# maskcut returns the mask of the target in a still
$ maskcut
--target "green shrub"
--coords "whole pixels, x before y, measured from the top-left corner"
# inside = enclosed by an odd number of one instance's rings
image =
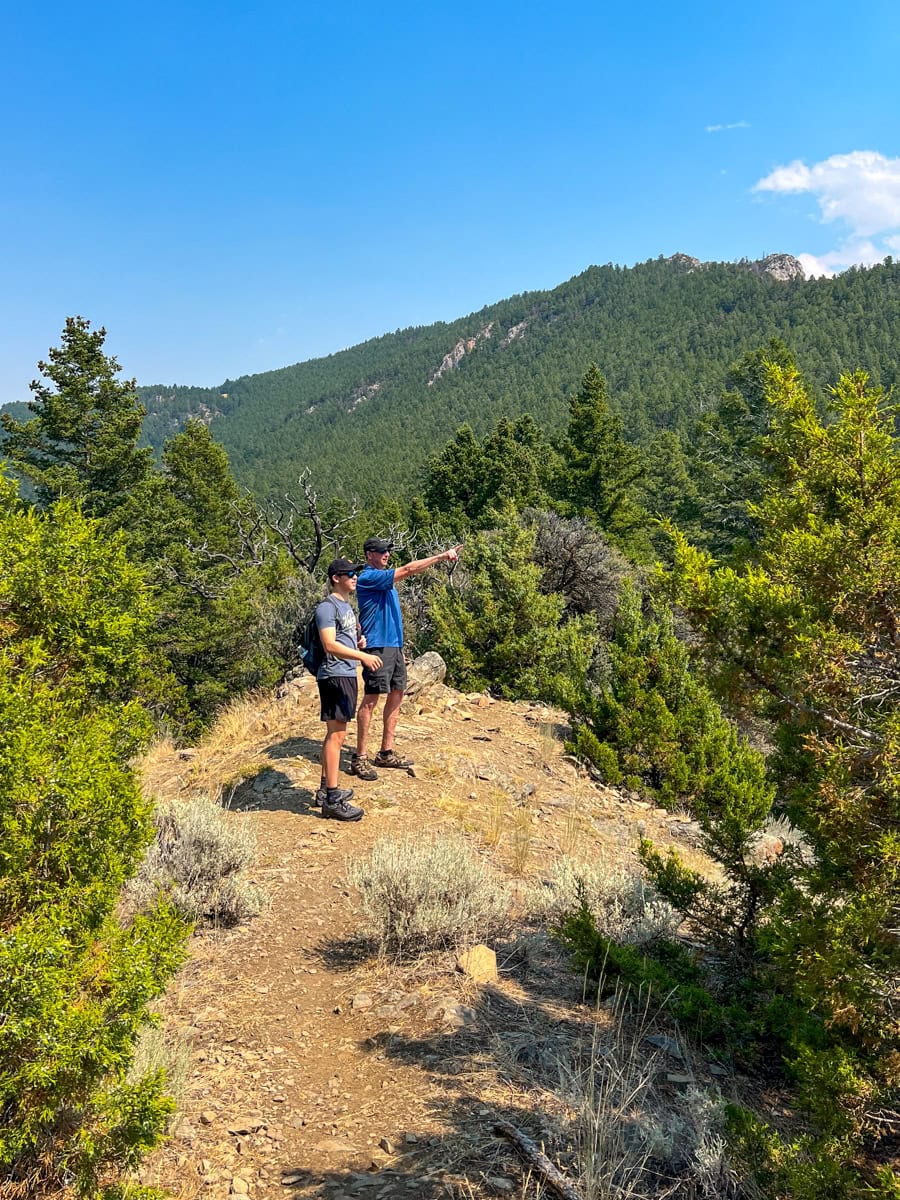
[[[152,833],[151,818],[128,765],[148,732],[147,720],[133,697],[144,685],[144,646],[150,612],[139,574],[127,561],[120,539],[99,537],[97,527],[63,502],[44,515],[22,509],[11,486],[0,476],[0,998],[0,1176],[36,1196],[69,1186],[81,1196],[98,1196],[159,1139],[172,1106],[159,1070],[135,1079],[131,1071],[135,1043],[149,1020],[148,1003],[159,995],[183,956],[184,924],[164,902],[124,923],[116,915],[121,886],[136,867]]]
[[[747,870],[747,828],[734,804],[707,815],[708,846],[724,868],[720,889],[697,887],[678,866],[652,852],[645,856],[657,887],[691,919],[731,928],[744,945],[744,978],[760,997],[767,1029],[780,1031],[781,1042],[771,1041],[812,1127],[794,1140],[774,1134],[753,1117],[740,1124],[748,1161],[771,1194],[793,1198],[897,1196],[897,1180],[888,1165],[891,1148],[885,1134],[900,1086],[900,944],[896,935],[900,897],[900,689],[900,453],[895,410],[861,372],[842,378],[833,393],[833,419],[824,424],[793,366],[769,364],[764,375],[771,418],[761,449],[767,466],[756,503],[749,507],[756,537],[736,566],[722,566],[673,531],[672,591],[694,623],[714,683],[730,701],[772,722],[777,748],[772,764],[779,805],[801,837],[768,871]]]
[[[570,752],[582,760],[588,762],[603,782],[614,787],[621,785],[623,781],[623,776],[615,749],[609,743],[600,741],[593,730],[583,725],[575,727],[573,739],[567,746]],[[640,787],[640,778],[629,775],[628,781]]]
[[[571,749],[593,764],[609,783],[626,779],[668,807],[715,808],[720,799],[710,793],[722,790],[723,779],[738,778],[742,804],[761,824],[771,805],[771,787],[766,783],[763,759],[739,737],[708,689],[699,682],[691,671],[686,645],[676,636],[671,612],[657,603],[646,617],[641,612],[641,597],[633,585],[625,584],[598,686],[584,689],[572,708],[574,731]]]
[[[541,571],[533,561],[535,530],[523,528],[513,508],[507,506],[497,518],[495,528],[470,538],[452,582],[437,584],[429,592],[428,603],[432,634],[428,648],[438,651],[446,662],[451,680],[463,690],[489,690],[507,698],[538,698],[565,704],[581,686],[593,653],[595,624],[589,615],[563,620],[564,604],[562,596],[541,592]]]
[[[590,910],[583,903],[581,908],[567,915],[558,927],[559,936],[572,954],[575,967],[609,991],[619,982],[629,985],[638,993],[650,993],[658,1005],[665,1006],[690,1035],[707,1042],[733,1044],[745,1037],[751,1026],[749,1012],[739,1004],[724,1005],[714,999],[705,983],[704,976],[690,954],[678,943],[659,940],[648,946],[621,944],[601,933]]]

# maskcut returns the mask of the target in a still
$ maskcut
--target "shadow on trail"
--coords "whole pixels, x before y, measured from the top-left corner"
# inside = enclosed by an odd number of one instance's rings
[[[242,812],[267,811],[282,811],[311,816],[321,820],[321,810],[313,805],[313,792],[308,788],[295,784],[282,770],[266,769],[252,779],[245,780],[235,788],[230,797],[227,806],[230,810]]]
[[[344,1200],[351,1197],[375,1197],[382,1200],[411,1196],[414,1200],[473,1200],[480,1197],[506,1194],[520,1200],[557,1200],[556,1196],[530,1170],[507,1140],[494,1131],[495,1122],[505,1122],[521,1130],[530,1130],[540,1146],[542,1131],[555,1141],[556,1137],[532,1109],[510,1100],[487,1107],[475,1093],[463,1091],[448,1098],[439,1115],[448,1130],[441,1138],[411,1131],[400,1132],[390,1155],[380,1152],[361,1152],[349,1168],[316,1170],[284,1164],[281,1170],[283,1192],[290,1197],[315,1197],[321,1200]],[[343,1138],[325,1139],[339,1145]]]
[[[299,735],[292,737],[286,738],[267,747],[266,752],[269,758],[276,760],[303,757],[318,765],[320,761],[321,740],[314,740],[305,736]]]
[[[528,1200],[552,1196],[508,1140],[494,1131],[497,1122],[507,1122],[544,1149],[570,1179],[575,1176],[570,1118],[559,1094],[561,1073],[590,1045],[595,1010],[581,1003],[579,978],[570,973],[557,948],[542,936],[527,932],[497,947],[502,979],[515,983],[514,990],[488,984],[475,991],[470,982],[441,972],[430,987],[416,987],[422,980],[399,970],[391,982],[396,990],[385,993],[383,984],[372,987],[372,1007],[360,1013],[359,1046],[379,1069],[392,1062],[421,1070],[427,1107],[419,1128],[392,1128],[390,1099],[369,1128],[340,1132],[342,1120],[336,1111],[333,1138],[323,1137],[312,1149],[323,1161],[321,1170],[283,1163],[282,1174],[286,1194],[332,1200],[359,1196],[385,1200],[403,1196],[465,1200],[505,1194]],[[359,938],[326,940],[318,953],[332,970],[351,972],[372,955],[372,945]],[[328,1154],[338,1155],[349,1165],[343,1170],[327,1168]],[[388,1139],[389,1152],[365,1143],[368,1137]]]

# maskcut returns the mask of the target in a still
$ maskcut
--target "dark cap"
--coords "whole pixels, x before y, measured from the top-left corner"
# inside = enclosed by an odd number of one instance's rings
[[[366,540],[363,548],[366,553],[371,552],[380,553],[390,552],[393,548],[394,544],[390,541],[376,537],[373,537]]]
[[[337,558],[329,564],[327,572],[329,580],[336,575],[343,574],[357,573],[358,567],[349,560],[345,558]]]

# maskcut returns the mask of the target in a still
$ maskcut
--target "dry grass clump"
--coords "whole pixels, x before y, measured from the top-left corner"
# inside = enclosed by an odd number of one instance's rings
[[[662,1064],[660,1051],[648,1051],[647,1038],[655,1027],[647,995],[633,1001],[626,988],[617,988],[607,1009],[609,1021],[596,1024],[589,1055],[573,1069],[564,1072],[567,1098],[575,1113],[575,1137],[581,1189],[586,1200],[642,1200],[651,1196],[688,1195],[700,1200],[732,1200],[742,1194],[738,1178],[728,1159],[724,1134],[725,1106],[720,1096],[691,1084],[683,1093],[662,1095],[657,1086]]]
[[[230,794],[239,784],[272,764],[269,750],[273,743],[284,742],[296,736],[298,707],[301,702],[299,689],[281,699],[269,692],[250,693],[223,706],[214,723],[197,746],[179,751],[170,738],[160,738],[141,759],[140,772],[143,791],[148,797],[192,795],[201,792]]]
[[[580,1183],[585,1200],[631,1200],[648,1195],[649,1177],[656,1152],[655,1125],[647,1120],[653,1103],[652,1087],[657,1072],[659,1053],[647,1054],[642,1043],[653,1027],[647,996],[626,1021],[627,991],[617,987],[611,1007],[611,1020],[604,1027],[597,1022],[587,1058],[571,1070],[565,1082],[569,1101],[575,1113],[575,1141]]]
[[[553,862],[549,877],[533,889],[529,897],[529,908],[533,915],[550,924],[558,924],[567,915],[577,910],[583,902],[587,905],[601,934],[619,943],[642,945],[676,934],[681,918],[667,902],[661,899],[641,876],[618,867],[611,867],[603,862],[585,863],[563,855]]]
[[[165,1086],[166,1093],[180,1106],[186,1088],[191,1062],[191,1051],[188,1042],[176,1032],[167,1029],[157,1022],[144,1025],[135,1044],[134,1056],[127,1077],[127,1082],[135,1083],[161,1070],[165,1072],[166,1081]]]
[[[262,907],[262,894],[245,876],[255,855],[255,840],[247,825],[234,816],[227,816],[219,804],[209,797],[197,796],[185,800],[161,802],[156,811],[157,839],[151,845],[137,874],[126,888],[127,900],[138,909],[152,902],[160,891],[168,893],[180,914],[191,920],[231,926],[257,915]]]
[[[431,842],[385,839],[375,845],[367,858],[348,865],[348,879],[359,890],[360,904],[368,932],[377,940],[380,951],[401,958],[432,950],[455,949],[498,933],[506,922],[511,901],[506,884],[459,837],[437,836]]]

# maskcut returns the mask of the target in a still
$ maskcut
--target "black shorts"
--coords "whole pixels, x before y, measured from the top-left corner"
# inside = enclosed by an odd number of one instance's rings
[[[367,667],[363,668],[364,688],[365,694],[385,694],[392,691],[405,691],[407,684],[407,673],[405,659],[402,648],[394,647],[366,647],[366,653],[376,655],[382,659],[383,665],[378,671],[370,671]]]
[[[331,721],[350,722],[356,713],[358,685],[356,676],[341,676],[317,679],[321,708],[320,719],[324,722]]]

